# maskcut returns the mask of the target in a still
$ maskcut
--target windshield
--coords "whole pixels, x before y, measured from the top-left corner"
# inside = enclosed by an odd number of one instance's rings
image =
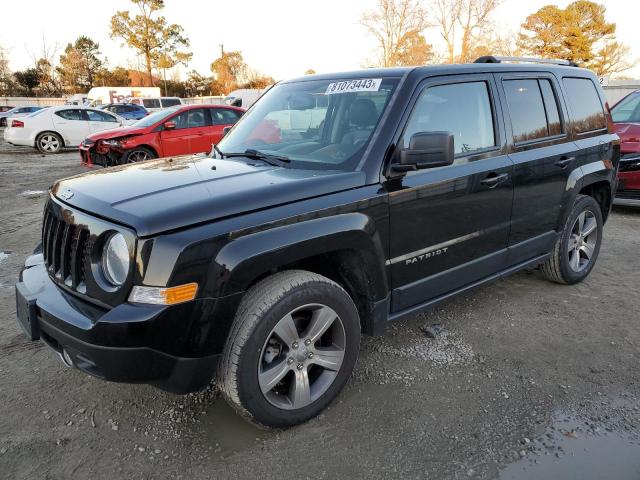
[[[132,124],[132,126],[139,127],[147,127],[152,125],[167,118],[175,113],[179,108],[169,108],[151,114],[143,118]]]
[[[291,161],[288,166],[295,168],[352,170],[357,166],[384,111],[398,82],[398,78],[358,78],[346,80],[313,80],[277,85],[267,92],[241,119],[217,147],[224,154],[235,154],[255,149],[263,154],[285,157]]]
[[[612,118],[615,123],[633,123],[640,122],[640,92],[637,92],[630,95],[621,101],[611,110]]]

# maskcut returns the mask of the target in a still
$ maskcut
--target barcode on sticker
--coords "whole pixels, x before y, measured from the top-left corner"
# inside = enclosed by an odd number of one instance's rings
[[[327,88],[325,94],[329,95],[332,94],[347,93],[363,91],[378,91],[382,81],[381,77],[376,79],[363,79],[349,80],[338,82],[330,83]]]

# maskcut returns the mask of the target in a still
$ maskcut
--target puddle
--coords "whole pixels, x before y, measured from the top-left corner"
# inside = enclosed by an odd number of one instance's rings
[[[583,480],[609,479],[624,480],[636,480],[640,478],[640,441],[637,433],[620,432],[587,419],[565,414],[556,414],[554,418],[553,426],[541,437],[528,446],[525,457],[501,470],[498,480],[578,479]]]
[[[23,191],[18,195],[27,198],[37,198],[41,196],[46,193],[45,191],[41,190],[29,190],[27,191]]]
[[[267,431],[261,430],[255,427],[244,420],[222,399],[218,399],[206,410],[206,414],[200,418],[208,443],[214,447],[214,452],[222,456],[229,456],[239,451],[257,444],[262,438],[266,438],[271,434]]]

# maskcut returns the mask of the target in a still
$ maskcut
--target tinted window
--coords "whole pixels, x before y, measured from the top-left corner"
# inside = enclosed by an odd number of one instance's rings
[[[213,124],[232,124],[236,122],[240,117],[241,113],[234,110],[224,109],[213,109],[209,109],[211,115]]]
[[[628,96],[618,103],[612,110],[612,117],[614,122],[640,122],[640,93],[635,93]]]
[[[176,123],[176,129],[192,128],[206,126],[205,114],[204,109],[197,108],[199,109],[188,110],[176,116],[171,120]]]
[[[87,110],[87,114],[90,121],[99,122],[108,122],[117,123],[117,119],[115,117],[104,112],[92,110]]]
[[[578,78],[563,78],[564,83],[573,116],[574,125],[577,132],[587,132],[606,128],[606,121],[603,108],[595,86],[590,79]]]
[[[520,79],[516,80],[505,80],[503,83],[512,126],[514,142],[523,142],[543,138],[561,133],[561,125],[557,102],[550,81],[546,79]]]
[[[548,136],[547,122],[541,92],[536,79],[526,79],[524,80],[510,80],[504,81],[504,87],[511,120],[514,141],[519,142],[541,138]]]
[[[78,120],[82,121],[86,120],[83,114],[82,110],[76,109],[71,109],[67,110],[63,110],[55,112],[56,115],[63,118],[67,120]]]
[[[455,153],[469,152],[495,146],[495,139],[493,121],[487,82],[470,82],[430,87],[423,91],[414,108],[404,133],[403,140],[404,145],[408,146],[412,135],[419,132],[442,131],[447,131],[454,135]]]
[[[540,86],[544,101],[549,133],[549,135],[557,135],[562,133],[562,129],[558,106],[557,99],[550,81],[547,79],[539,79],[538,81]]]
[[[160,101],[159,99],[143,99],[143,105],[147,108],[161,108]]]
[[[179,99],[175,98],[164,98],[163,97],[162,102],[163,107],[169,107],[178,105],[182,105]]]

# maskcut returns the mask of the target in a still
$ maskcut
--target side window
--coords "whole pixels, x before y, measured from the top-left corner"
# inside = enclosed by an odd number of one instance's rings
[[[574,125],[577,133],[583,133],[607,128],[606,127],[606,120],[602,103],[595,86],[591,80],[586,78],[579,78],[565,77],[563,81],[573,116]]]
[[[162,100],[162,104],[163,108],[171,107],[172,106],[181,105],[181,103],[179,99],[173,98],[163,98]]]
[[[63,110],[55,112],[56,115],[64,119],[69,120],[74,120],[85,121],[86,119],[83,114],[82,110],[76,109],[69,109],[67,110]]]
[[[106,122],[117,123],[117,119],[115,117],[104,112],[92,110],[86,110],[90,122],[91,121],[96,122]]]
[[[550,81],[546,79],[519,79],[515,80],[504,80],[503,82],[513,133],[514,142],[522,142],[544,138],[561,133],[561,125],[557,102]]]
[[[209,109],[212,117],[212,122],[214,125],[225,124],[232,124],[236,122],[240,117],[241,112],[238,112],[234,110],[216,108]]]
[[[159,99],[143,99],[143,103],[144,107],[149,108],[161,108],[160,101]]]
[[[206,126],[206,121],[204,109],[197,108],[199,109],[188,110],[176,116],[171,119],[176,125],[176,129],[180,129],[200,127]]]
[[[411,114],[403,135],[403,146],[408,146],[412,135],[419,132],[442,131],[447,131],[454,135],[454,148],[456,154],[471,152],[495,146],[495,136],[492,111],[487,83],[482,81],[459,83],[429,87],[422,92]]]

